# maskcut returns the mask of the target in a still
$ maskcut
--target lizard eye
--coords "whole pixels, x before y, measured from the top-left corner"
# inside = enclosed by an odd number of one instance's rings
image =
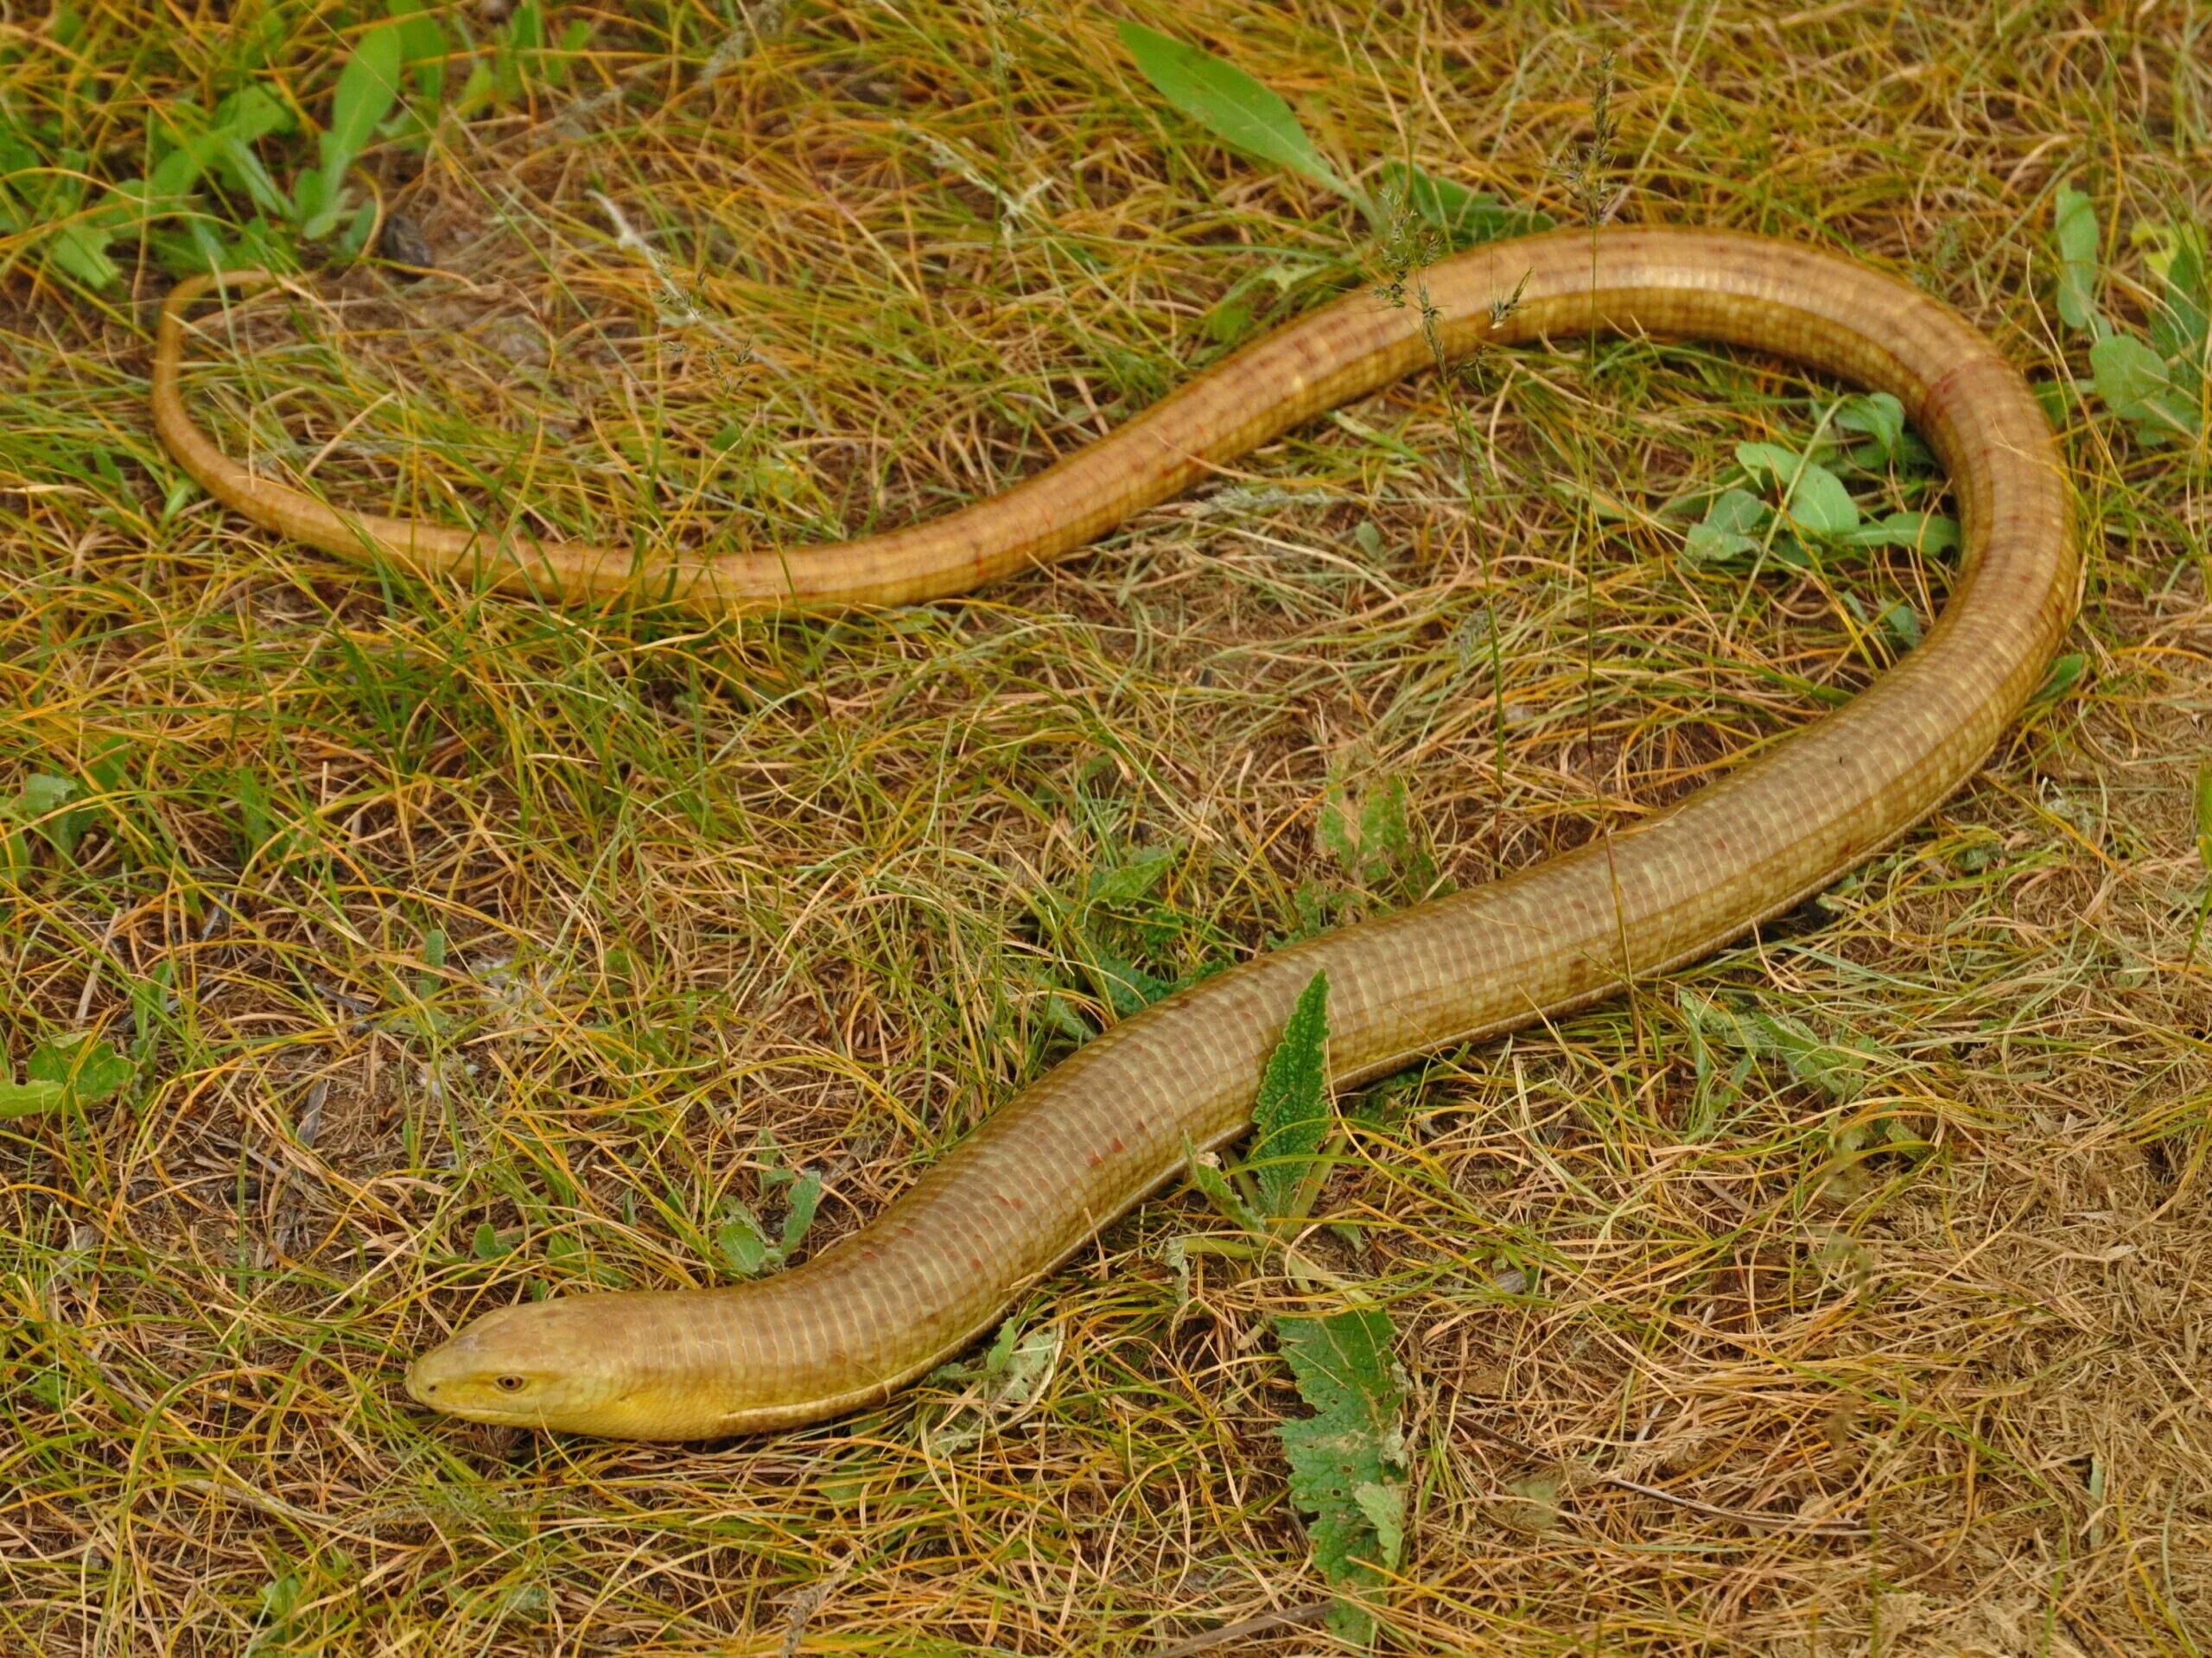
[[[514,1375],[502,1375],[496,1379],[495,1385],[502,1392],[512,1394],[523,1390],[527,1384],[524,1377]]]

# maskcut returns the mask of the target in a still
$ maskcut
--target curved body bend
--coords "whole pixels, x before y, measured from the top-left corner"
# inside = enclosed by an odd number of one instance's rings
[[[1428,1049],[1516,1027],[1702,955],[1824,886],[1930,811],[1980,764],[2036,685],[2073,612],[2079,575],[2068,491],[2048,425],[2020,374],[1958,314],[1905,283],[1835,257],[1750,235],[1627,228],[1555,233],[1481,245],[1426,272],[1447,353],[1598,329],[1719,340],[1773,353],[1898,397],[1953,479],[1964,530],[1963,564],[1947,608],[1916,649],[1854,700],[1659,816],[1521,873],[1260,957],[1175,994],[1102,1035],[997,1112],[868,1226],[797,1269],[727,1290],[583,1294],[493,1312],[414,1363],[408,1386],[422,1402],[476,1420],[643,1439],[691,1439],[800,1424],[881,1400],[990,1326],[1017,1295],[1180,1167],[1185,1145],[1218,1147],[1244,1129],[1265,1059],[1314,972],[1329,974],[1332,1064],[1340,1080],[1381,1073]],[[153,392],[156,426],[173,454],[217,498],[261,525],[342,556],[381,557],[540,594],[662,593],[714,611],[895,605],[954,594],[1065,553],[1304,419],[1415,369],[1429,359],[1418,313],[1357,294],[1286,326],[1230,358],[1102,440],[1005,493],[940,519],[839,546],[643,564],[630,551],[508,538],[345,511],[245,471],[192,424],[177,391],[186,306],[205,283],[181,286],[163,310]],[[1518,308],[1495,322],[1491,306],[1519,290]]]

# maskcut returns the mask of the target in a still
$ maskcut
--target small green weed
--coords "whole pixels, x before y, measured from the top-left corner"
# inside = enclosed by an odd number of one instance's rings
[[[2149,250],[2145,261],[2159,287],[2142,295],[2146,331],[2141,335],[2113,325],[2095,300],[2103,237],[2088,194],[2067,184],[2056,192],[2054,236],[2061,267],[2056,300],[2063,323],[2090,337],[2090,379],[2076,383],[2077,391],[2094,392],[2145,445],[2186,444],[2204,459],[2212,423],[2212,282],[2209,282],[2206,230],[2189,220],[2137,223],[2130,242]]]
[[[1033,900],[1039,929],[1077,970],[1077,980],[1069,988],[1084,988],[1120,1018],[1133,1014],[1221,965],[1224,958],[1203,918],[1183,908],[1159,890],[1184,855],[1183,847],[1168,844],[1113,852],[1087,875],[1079,898],[1045,890]],[[1046,997],[1045,1013],[1052,1029],[1076,1042],[1088,1041],[1096,1031],[1069,997],[1053,991]]]
[[[0,1119],[37,1115],[72,1106],[85,1107],[98,1104],[114,1096],[130,1081],[135,1069],[130,1060],[100,1038],[90,1035],[41,1042],[32,1050],[26,1064],[27,1080],[20,1084],[0,1081]]]
[[[1119,37],[1141,71],[1170,105],[1243,155],[1289,170],[1353,202],[1378,234],[1389,234],[1402,213],[1410,212],[1459,246],[1550,226],[1553,221],[1543,213],[1511,208],[1493,197],[1433,176],[1408,161],[1384,163],[1382,194],[1372,196],[1326,161],[1287,103],[1278,93],[1222,58],[1130,21],[1118,24]]]
[[[1403,777],[1392,776],[1359,797],[1344,778],[1332,776],[1325,787],[1315,831],[1319,846],[1336,858],[1349,878],[1370,887],[1391,886],[1396,896],[1410,901],[1426,897],[1438,877],[1433,861],[1416,842],[1408,813],[1407,785]]]
[[[1193,1184],[1253,1241],[1249,1246],[1216,1246],[1211,1253],[1232,1255],[1281,1251],[1293,1280],[1307,1292],[1332,1293],[1347,1304],[1337,1312],[1275,1314],[1269,1322],[1311,1415],[1285,1421],[1276,1430],[1289,1464],[1291,1499],[1308,1519],[1316,1565],[1338,1593],[1381,1585],[1403,1558],[1407,1463],[1402,1422],[1403,1386],[1394,1356],[1395,1329],[1387,1312],[1306,1261],[1287,1242],[1311,1209],[1332,1163],[1327,1151],[1336,1129],[1327,1083],[1326,977],[1317,974],[1302,993],[1265,1068],[1255,1109],[1251,1153],[1243,1166],[1225,1172],[1199,1159],[1190,1161]],[[1375,1632],[1373,1615],[1352,1598],[1342,1598],[1331,1610],[1330,1625],[1347,1639],[1366,1640]]]
[[[1872,518],[1854,497],[1846,477],[1870,480],[1897,467],[1923,480],[1932,474],[1933,456],[1905,430],[1902,404],[1888,392],[1847,397],[1803,449],[1770,441],[1739,442],[1734,451],[1741,477],[1711,499],[1701,519],[1688,530],[1685,556],[1693,565],[1712,567],[1771,562],[1798,571],[1815,569],[1824,554],[1890,545],[1938,554],[1958,545],[1959,526],[1948,517],[1918,511],[1893,511]],[[1834,435],[1838,432],[1857,435],[1858,442]]]
[[[797,1170],[785,1166],[773,1134],[764,1130],[760,1140],[763,1166],[758,1178],[762,1198],[780,1194],[785,1208],[779,1227],[772,1231],[754,1208],[734,1197],[725,1199],[715,1239],[725,1262],[735,1275],[747,1279],[781,1267],[798,1248],[813,1223],[823,1186],[819,1173],[812,1169]]]

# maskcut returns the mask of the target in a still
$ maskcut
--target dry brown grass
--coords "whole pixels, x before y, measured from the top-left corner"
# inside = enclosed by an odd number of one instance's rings
[[[1463,393],[1496,483],[1471,521],[1433,377],[1323,421],[1071,563],[962,603],[849,622],[701,626],[664,614],[563,613],[330,567],[180,491],[143,414],[149,270],[124,308],[37,287],[8,279],[0,454],[0,796],[119,746],[100,829],[0,891],[6,1056],[83,1027],[137,1051],[141,1075],[109,1109],[0,1125],[0,1648],[33,1653],[1134,1652],[1319,1598],[1269,1429],[1294,1401],[1263,1330],[1287,1286],[1200,1260],[1184,1305],[1161,1246],[1212,1223],[1185,1197],[1155,1200],[1020,1310],[1065,1343],[1038,1406],[998,1420],[945,1382],[823,1430],[679,1449],[505,1438],[420,1413],[397,1386],[404,1356],[528,1286],[712,1282],[717,1203],[755,1192],[763,1126],[830,1182],[814,1242],[849,1230],[1065,1045],[1048,1005],[1096,1006],[1047,902],[1143,846],[1178,848],[1154,965],[1179,971],[1415,894],[1356,882],[1314,841],[1323,792],[1406,779],[1422,848],[1460,884],[1532,861],[1662,803],[1878,665],[1818,586],[1684,573],[1665,503],[1721,475],[1733,441],[1809,434],[1828,391],[1773,365],[1635,344],[1500,362]],[[2069,429],[2093,558],[2077,687],[2045,704],[1946,811],[1790,927],[1561,1027],[1444,1056],[1402,1083],[1322,1204],[1409,1335],[1411,1559],[1379,1604],[1394,1648],[1522,1654],[2199,1655],[2212,1646],[2212,1071],[2189,789],[2212,695],[2206,480],[2075,401]],[[1120,56],[1109,11],[805,0],[702,86],[730,16],[689,0],[595,22],[582,85],[371,161],[436,252],[436,277],[362,269],[247,309],[194,393],[233,448],[356,503],[704,543],[735,530],[796,544],[943,510],[1030,473],[1219,352],[1231,292],[1264,323],[1358,277],[1363,232],[1349,206],[1199,143]],[[1559,211],[1602,53],[1618,54],[1620,216],[1763,229],[1864,252],[1955,302],[2041,378],[2056,370],[2049,196],[2075,175],[2112,223],[2212,211],[2212,25],[2191,5],[1526,7],[1142,4],[1129,10],[1224,52],[1282,91],[1349,168],[1410,152],[1432,170]],[[53,98],[61,60],[99,66],[110,136],[165,98],[218,96],[235,33],[103,0],[74,55],[17,36],[16,96]],[[1879,1048],[1854,1099],[1762,1068],[1703,1130],[1680,983]],[[279,75],[314,109],[334,73],[333,18],[291,14]],[[1944,572],[1904,558],[1849,571],[1853,592],[1929,606]],[[1504,643],[1504,774],[1483,628]],[[1308,1626],[1219,1649],[1322,1650]],[[606,201],[660,255],[620,245]]]

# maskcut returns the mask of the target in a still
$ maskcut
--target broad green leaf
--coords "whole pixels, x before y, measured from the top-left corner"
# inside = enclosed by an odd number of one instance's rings
[[[351,259],[358,257],[365,248],[369,236],[375,226],[378,209],[373,200],[361,201],[334,244],[334,251],[343,258]]]
[[[1001,1409],[1017,1408],[1034,1401],[1052,1378],[1063,1347],[1063,1331],[1058,1326],[1047,1324],[1020,1334],[1018,1340],[1008,1342],[1003,1336],[993,1344],[988,1375],[994,1385],[990,1392],[991,1404]],[[1009,1319],[1007,1325],[1010,1331],[1015,1321]]]
[[[400,22],[404,60],[411,74],[417,94],[431,110],[425,111],[426,118],[433,118],[435,106],[442,101],[446,80],[446,58],[450,48],[444,30],[435,16],[411,3],[404,10],[396,4],[392,10]]]
[[[1408,816],[1406,784],[1402,777],[1394,777],[1370,794],[1361,810],[1360,841],[1365,857],[1365,876],[1372,881],[1394,870],[1413,873],[1415,861]]]
[[[35,823],[42,836],[64,857],[73,855],[78,842],[93,820],[93,814],[84,809],[63,810],[83,792],[76,779],[35,772],[23,781],[13,806],[0,801],[0,814],[17,816],[28,823]]]
[[[787,1256],[797,1248],[815,1218],[823,1186],[819,1173],[810,1169],[801,1172],[791,1185],[786,1199],[786,1210],[780,1233],[779,1248]]]
[[[196,185],[210,158],[220,149],[220,135],[203,135],[171,150],[143,181],[128,181],[117,187],[118,194],[134,200],[148,211],[155,210],[155,204],[171,202],[188,194]]]
[[[519,51],[536,52],[543,50],[547,41],[542,0],[522,0],[515,8],[507,25],[506,40],[510,47]]]
[[[1922,625],[1917,614],[1909,604],[1900,601],[1891,605],[1882,614],[1881,623],[1894,641],[1903,649],[1910,650],[1917,647],[1923,637]]]
[[[1361,1307],[1320,1317],[1278,1317],[1272,1322],[1310,1416],[1285,1421],[1276,1430],[1286,1449],[1292,1501],[1306,1516],[1316,1562],[1327,1581],[1340,1587],[1373,1583],[1402,1559],[1405,1458],[1401,1419],[1403,1397],[1392,1352],[1395,1331],[1387,1314],[1378,1308]],[[1347,1622],[1363,1631],[1364,1620],[1354,1613],[1337,1624],[1342,1633]]]
[[[1833,473],[1783,446],[1759,441],[1737,444],[1735,453],[1739,464],[1752,475],[1767,479],[1788,492],[1784,511],[1800,528],[1818,535],[1841,536],[1857,526],[1859,515],[1845,486]]]
[[[1866,546],[1898,546],[1932,554],[1956,549],[1961,537],[1957,523],[1948,517],[1913,511],[1891,512],[1875,523],[1862,525],[1845,537],[1854,544]]]
[[[60,1109],[69,1099],[69,1090],[59,1083],[34,1081],[23,1083],[0,1082],[0,1120],[43,1114]]]
[[[2052,661],[2041,684],[2031,698],[2031,702],[2050,703],[2062,700],[2071,692],[2082,678],[2086,671],[2086,657],[2081,653],[2063,653]]]
[[[1110,1003],[1117,1015],[1129,1017],[1172,993],[1177,986],[1148,972],[1124,955],[1103,943],[1090,929],[1084,928],[1081,934],[1093,969],[1104,983]]]
[[[46,246],[49,257],[65,273],[89,289],[106,288],[118,279],[122,272],[105,250],[116,232],[95,224],[81,222],[65,225],[55,232]]]
[[[1792,520],[1802,529],[1823,536],[1844,536],[1858,526],[1859,514],[1843,481],[1824,467],[1808,461],[1791,487],[1786,509]]]
[[[1836,413],[1835,424],[1845,429],[1859,432],[1872,438],[1881,457],[1886,461],[1894,456],[1904,430],[1904,413],[1900,401],[1891,393],[1878,392],[1847,398]]]
[[[2166,363],[2134,335],[2115,332],[2099,340],[2090,352],[2091,365],[2096,391],[2116,415],[2139,427],[2142,435],[2158,433],[2188,435],[2194,430],[2196,410],[2178,397]]]
[[[242,140],[227,138],[213,161],[218,172],[226,183],[249,198],[260,214],[283,217],[290,206],[257,154]]]
[[[1091,902],[1109,906],[1129,905],[1150,893],[1174,863],[1179,850],[1172,846],[1143,849],[1116,867],[1090,876],[1088,896]]]
[[[1425,887],[1434,874],[1433,864],[1414,848],[1408,816],[1406,786],[1402,778],[1390,778],[1355,803],[1354,793],[1343,780],[1333,778],[1326,785],[1316,825],[1317,842],[1336,856],[1351,879],[1370,884],[1379,883],[1395,874],[1417,891]]]
[[[1375,1534],[1379,1550],[1378,1563],[1394,1568],[1402,1555],[1404,1531],[1405,1490],[1402,1485],[1365,1483],[1355,1487],[1353,1498]]]
[[[369,29],[359,38],[341,72],[334,96],[330,124],[321,137],[320,155],[324,181],[330,200],[334,202],[346,172],[391,110],[397,97],[408,24],[396,21]]]
[[[1324,1172],[1317,1166],[1317,1155],[1332,1127],[1326,1067],[1326,975],[1317,973],[1300,994],[1280,1040],[1266,1064],[1254,1109],[1255,1135],[1249,1165],[1257,1178],[1268,1218],[1279,1222],[1301,1219]]]
[[[1692,563],[1700,565],[1719,565],[1757,554],[1762,543],[1753,537],[1714,527],[1711,523],[1700,523],[1688,527],[1685,554]]]
[[[1797,474],[1804,461],[1799,453],[1783,445],[1764,442],[1745,442],[1736,445],[1734,453],[1739,466],[1755,478],[1763,478],[1781,487],[1786,487]]]
[[[301,226],[302,234],[311,239],[326,232],[328,225],[334,223],[335,214],[329,206],[329,187],[321,168],[303,168],[295,180],[289,209],[290,215]]]
[[[1316,825],[1317,838],[1324,848],[1335,855],[1349,874],[1357,877],[1360,870],[1360,848],[1354,829],[1357,820],[1344,798],[1343,786],[1334,782],[1325,787],[1324,797]]]
[[[716,1230],[716,1242],[732,1271],[739,1276],[749,1278],[759,1274],[769,1263],[771,1248],[759,1222],[749,1207],[733,1200],[729,1205],[732,1214]]]
[[[2094,206],[2086,194],[2063,183],[2056,192],[2054,232],[2061,264],[2056,299],[2060,317],[2068,326],[2102,336],[2108,329],[2094,301],[2101,241]]]
[[[273,134],[289,131],[295,124],[291,109],[261,86],[248,86],[226,98],[217,106],[209,132],[241,143],[251,143]]]
[[[1755,534],[1762,529],[1772,512],[1768,504],[1752,493],[1738,488],[1730,488],[1709,504],[1702,524],[1718,531],[1745,537]]]
[[[33,1084],[45,1083],[60,1087],[67,1097],[83,1106],[101,1103],[118,1093],[134,1073],[130,1061],[103,1039],[90,1035],[43,1042],[33,1049],[26,1065],[27,1080]]]
[[[2116,334],[2097,342],[2089,354],[2097,393],[2114,412],[2131,421],[2144,417],[2150,397],[2169,387],[2165,364],[2142,341],[2132,334]]]
[[[1471,191],[1452,181],[1436,178],[1418,167],[1395,162],[1385,163],[1381,170],[1386,193],[1404,201],[1408,208],[1426,223],[1444,234],[1455,247],[1465,247],[1506,237],[1552,228],[1555,220],[1542,212],[1511,207],[1489,194]]]
[[[2201,395],[2208,373],[2212,373],[2212,293],[2208,293],[2207,254],[2203,228],[2185,224],[2174,234],[2172,250],[2162,276],[2164,289],[2162,302],[2152,307],[2149,324],[2152,348],[2166,361],[2177,393],[2184,404],[2194,404]]]
[[[1290,169],[1344,195],[1357,194],[1319,153],[1285,99],[1224,60],[1127,20],[1116,26],[1120,39],[1147,79],[1177,109],[1205,127],[1222,141],[1248,155]]]
[[[497,78],[491,65],[480,59],[473,64],[461,92],[454,106],[456,113],[466,118],[493,101],[498,89]]]

